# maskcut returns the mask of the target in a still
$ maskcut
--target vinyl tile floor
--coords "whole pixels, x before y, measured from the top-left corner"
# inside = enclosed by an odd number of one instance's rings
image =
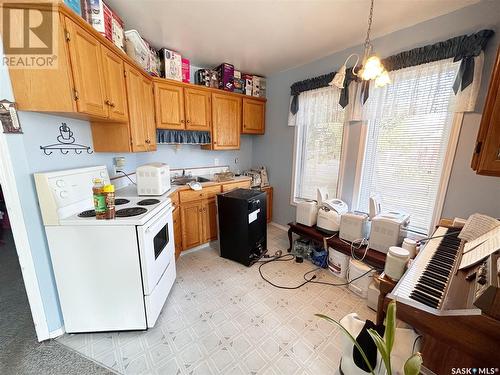
[[[111,374],[111,371],[82,356],[53,340],[40,343],[37,340],[17,255],[11,232],[7,231],[3,236],[3,240],[0,244],[0,375],[50,375]]]
[[[342,334],[335,326],[313,315],[323,313],[337,319],[355,311],[363,319],[375,319],[375,313],[366,306],[366,302],[344,287],[335,287],[317,284],[307,284],[298,290],[287,290],[275,288],[263,280],[259,274],[258,264],[249,267],[221,258],[215,249],[208,247],[198,251],[184,254],[177,261],[177,279],[155,327],[146,331],[136,332],[77,334],[66,334],[57,340],[63,344],[121,374],[194,374],[312,374],[316,375],[337,373],[340,355],[338,335]],[[303,282],[303,273],[315,268],[309,261],[299,264],[292,261],[267,263],[262,269],[263,273],[275,283],[282,285],[296,285]],[[277,249],[286,252],[288,245],[286,232],[273,226],[268,226],[268,250],[272,255]],[[318,281],[341,282],[325,270],[316,271]]]

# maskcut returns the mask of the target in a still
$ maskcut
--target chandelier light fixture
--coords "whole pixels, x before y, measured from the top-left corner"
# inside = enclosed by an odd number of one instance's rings
[[[371,0],[371,4],[368,22],[368,27],[364,44],[364,51],[362,63],[362,67],[358,72],[354,71],[359,61],[359,54],[351,54],[329,84],[329,85],[337,87],[341,89],[344,88],[344,84],[346,75],[346,67],[347,63],[352,56],[356,57],[357,59],[352,70],[354,75],[359,77],[363,80],[367,81],[374,80],[376,87],[382,87],[391,82],[387,71],[384,67],[379,57],[373,53],[373,46],[370,39],[370,35],[373,18],[374,0]]]

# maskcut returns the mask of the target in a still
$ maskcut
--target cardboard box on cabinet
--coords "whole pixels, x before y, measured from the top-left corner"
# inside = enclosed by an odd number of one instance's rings
[[[232,90],[236,93],[244,94],[245,92],[245,80],[243,79],[240,71],[234,70],[234,75],[233,82],[234,90]]]
[[[182,81],[182,56],[177,52],[170,50],[166,48],[162,48],[159,52],[160,61],[161,69],[161,73],[162,77],[171,79],[179,81]]]
[[[244,81],[244,94],[247,95],[251,96],[252,95],[253,87],[253,75],[247,74],[243,74],[242,78]]]
[[[190,81],[190,60],[186,58],[182,58],[182,81],[186,83],[189,83]]]
[[[217,71],[219,82],[219,89],[221,89],[232,92],[234,89],[233,78],[234,80],[234,67],[232,64],[224,63],[220,65],[215,69]]]

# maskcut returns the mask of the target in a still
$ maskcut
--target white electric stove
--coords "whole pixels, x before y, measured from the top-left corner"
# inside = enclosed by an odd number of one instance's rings
[[[134,185],[116,191],[116,218],[111,220],[97,220],[93,209],[92,192],[93,178],[103,178],[107,184],[109,179],[105,165],[72,170],[35,174],[35,181],[50,252],[65,325],[66,332],[85,332],[145,329],[154,326],[176,277],[172,212],[173,208],[170,198],[165,196],[153,197],[139,197]]]

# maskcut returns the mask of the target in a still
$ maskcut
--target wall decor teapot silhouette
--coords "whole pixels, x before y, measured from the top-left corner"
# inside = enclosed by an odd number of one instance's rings
[[[82,154],[84,150],[89,154],[94,153],[90,146],[80,145],[82,144],[75,143],[76,141],[70,128],[66,123],[62,123],[59,127],[59,134],[56,138],[58,143],[53,144],[44,146],[40,146],[40,149],[43,150],[46,155],[51,155],[54,150],[58,150],[65,155],[72,151],[76,154]]]

